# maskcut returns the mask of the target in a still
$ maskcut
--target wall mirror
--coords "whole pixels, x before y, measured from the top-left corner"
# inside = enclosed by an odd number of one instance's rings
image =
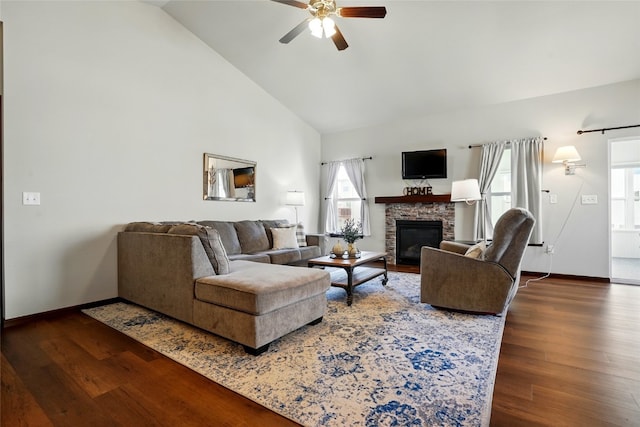
[[[240,201],[256,202],[255,189],[255,182],[256,162],[212,154],[204,153],[203,190],[203,200]]]

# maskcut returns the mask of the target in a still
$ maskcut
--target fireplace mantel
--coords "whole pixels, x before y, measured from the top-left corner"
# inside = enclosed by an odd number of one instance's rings
[[[451,194],[444,194],[436,195],[430,194],[432,195],[419,195],[397,196],[387,196],[375,197],[375,203],[383,203],[387,204],[400,203],[447,203],[451,202],[450,198]]]

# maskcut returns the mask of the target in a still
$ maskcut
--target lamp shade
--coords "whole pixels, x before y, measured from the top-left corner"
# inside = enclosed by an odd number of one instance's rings
[[[465,179],[467,180],[455,181],[452,183],[451,196],[451,202],[465,202],[481,200],[481,198],[478,181],[477,179]]]
[[[305,204],[305,199],[304,192],[300,191],[288,191],[287,194],[285,203],[286,205],[297,206],[304,206]]]
[[[575,146],[567,146],[559,147],[556,152],[553,158],[552,163],[574,162],[581,160],[581,158]]]

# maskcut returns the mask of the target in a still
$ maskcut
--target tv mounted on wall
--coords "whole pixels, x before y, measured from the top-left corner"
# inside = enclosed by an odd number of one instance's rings
[[[402,152],[402,179],[408,179],[447,178],[447,149],[437,149],[435,150],[426,150],[407,152]]]

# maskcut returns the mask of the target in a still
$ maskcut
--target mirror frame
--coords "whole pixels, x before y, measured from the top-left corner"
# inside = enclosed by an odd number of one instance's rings
[[[256,169],[257,163],[253,161],[224,156],[208,153],[204,153],[203,160],[203,200],[218,201],[256,202]],[[226,176],[226,184],[219,185],[214,187],[214,184],[220,176]],[[221,191],[225,191],[225,187],[228,194],[215,194]],[[227,171],[220,174],[221,170]]]

